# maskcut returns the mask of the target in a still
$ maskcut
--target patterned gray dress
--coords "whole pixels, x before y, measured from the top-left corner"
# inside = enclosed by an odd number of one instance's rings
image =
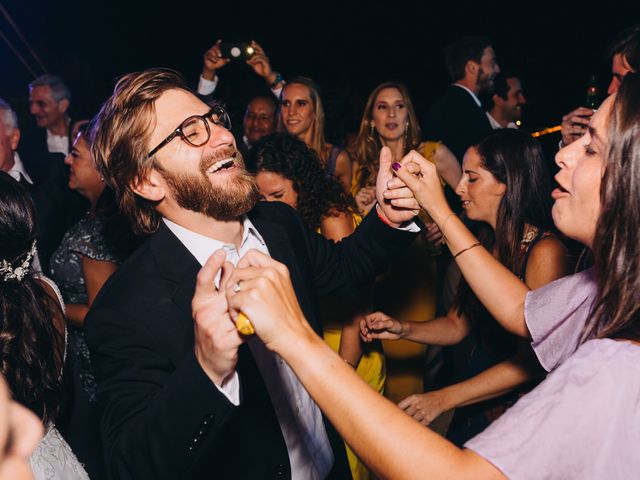
[[[65,304],[87,304],[88,298],[82,268],[82,256],[95,260],[119,263],[119,256],[115,249],[108,242],[103,233],[104,222],[100,217],[94,218],[85,216],[65,234],[60,245],[51,257],[50,266],[52,278],[60,288]],[[85,342],[82,329],[69,325],[69,351],[79,362],[79,380],[91,403],[96,401],[96,386],[90,363],[89,351]]]

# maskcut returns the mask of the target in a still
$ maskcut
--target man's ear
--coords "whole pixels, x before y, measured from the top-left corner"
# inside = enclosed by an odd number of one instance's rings
[[[9,136],[10,138],[10,143],[12,151],[16,151],[18,147],[21,135],[20,130],[16,127]]]
[[[477,78],[478,71],[480,67],[480,64],[472,60],[468,60],[466,64],[465,65],[465,70],[466,76],[470,76],[472,78]]]
[[[58,106],[59,110],[63,113],[66,112],[70,105],[69,99],[65,99],[67,98],[63,99],[58,102]]]
[[[162,201],[166,195],[166,184],[158,171],[154,169],[148,171],[144,177],[135,179],[132,184],[132,190],[138,195],[148,200],[156,202]]]

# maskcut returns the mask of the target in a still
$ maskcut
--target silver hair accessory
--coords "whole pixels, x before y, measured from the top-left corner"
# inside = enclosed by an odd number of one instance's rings
[[[0,274],[4,282],[15,280],[19,282],[25,277],[29,270],[30,264],[32,259],[36,253],[36,240],[34,240],[30,249],[20,266],[13,268],[11,264],[5,260],[0,261]]]

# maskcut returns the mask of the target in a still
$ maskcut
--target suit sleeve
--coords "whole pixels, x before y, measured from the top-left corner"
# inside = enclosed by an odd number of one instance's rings
[[[202,455],[215,450],[215,443],[221,441],[219,432],[237,410],[212,383],[198,363],[192,350],[175,364],[155,340],[156,335],[142,324],[116,308],[99,306],[90,312],[86,325],[86,338],[91,351],[92,361],[99,384],[98,392],[102,409],[101,427],[106,463],[110,478],[125,479],[156,478],[161,479],[183,478]],[[147,314],[162,317],[161,308],[151,307]]]
[[[375,207],[365,218],[352,235],[337,243],[307,230],[307,246],[312,263],[315,276],[314,283],[320,295],[329,295],[333,294],[350,295],[357,293],[359,289],[369,283],[377,275],[384,272],[391,262],[407,249],[415,239],[418,234],[392,228],[382,222],[378,216]],[[422,230],[423,226],[416,217],[416,221]]]

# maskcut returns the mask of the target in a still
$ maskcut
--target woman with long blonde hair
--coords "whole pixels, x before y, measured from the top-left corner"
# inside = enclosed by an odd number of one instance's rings
[[[281,94],[280,104],[279,125],[280,131],[284,131],[296,137],[304,142],[318,154],[322,161],[328,174],[336,177],[347,192],[351,189],[352,171],[351,161],[347,152],[339,147],[326,142],[324,134],[324,123],[325,119],[324,110],[318,87],[314,81],[306,77],[296,77],[288,81]]]

